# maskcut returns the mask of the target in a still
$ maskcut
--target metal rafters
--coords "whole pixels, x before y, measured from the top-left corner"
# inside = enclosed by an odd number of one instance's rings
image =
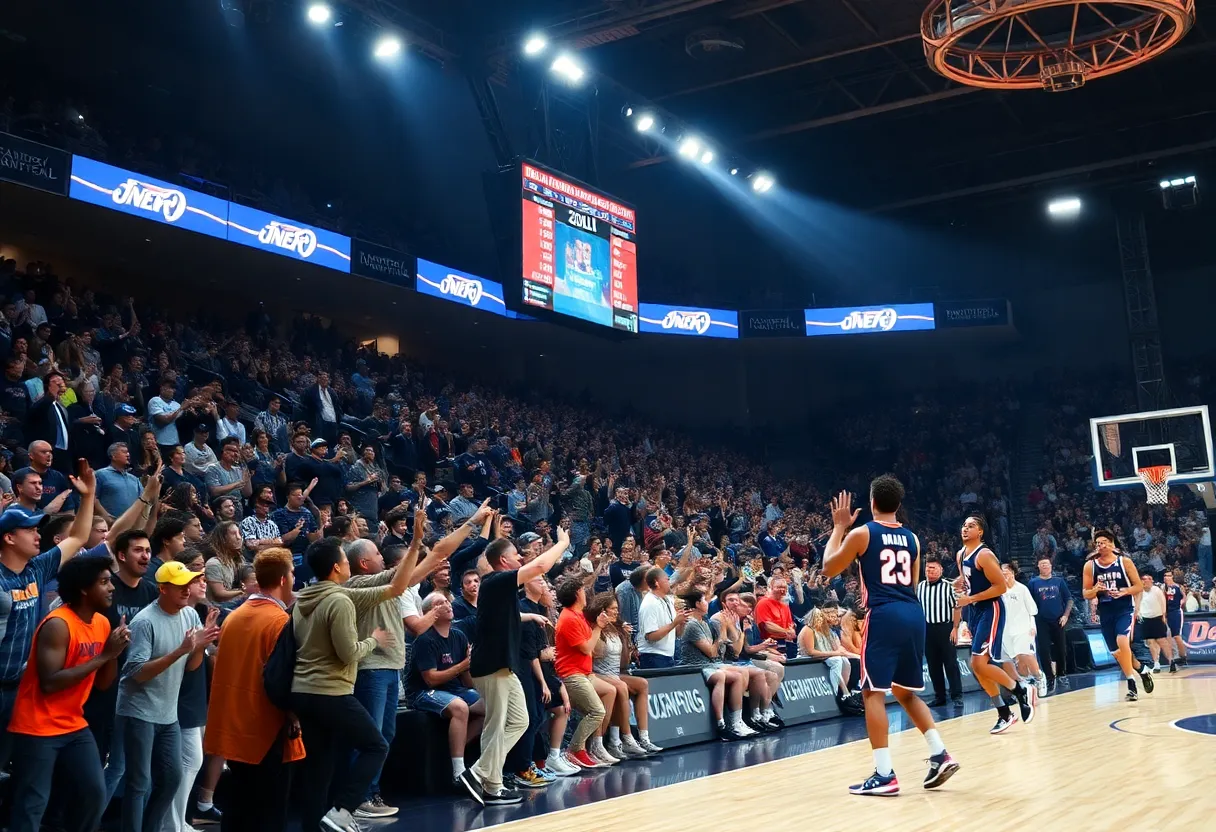
[[[971,87],[995,89],[1072,89],[1090,79],[1118,73],[1156,57],[1181,41],[1195,20],[1194,0],[934,0],[921,17],[921,32],[928,64],[943,76]],[[1065,31],[1060,27],[1060,12],[1071,9],[1071,23]],[[1066,85],[1055,81],[1063,76],[1070,81]]]

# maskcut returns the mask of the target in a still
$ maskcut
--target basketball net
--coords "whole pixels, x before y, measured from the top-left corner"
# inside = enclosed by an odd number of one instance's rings
[[[1145,486],[1147,495],[1146,500],[1147,504],[1166,504],[1168,500],[1168,476],[1173,472],[1172,465],[1156,465],[1138,469],[1138,475]]]

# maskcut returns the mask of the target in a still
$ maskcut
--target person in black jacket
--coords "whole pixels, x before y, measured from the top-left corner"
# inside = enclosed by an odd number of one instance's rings
[[[85,382],[80,388],[77,402],[73,404],[67,409],[69,420],[69,445],[79,457],[86,458],[94,468],[104,467],[107,463],[106,454],[105,417],[97,397],[95,388],[91,382]]]
[[[38,440],[49,442],[54,450],[52,467],[64,473],[71,473],[73,455],[70,450],[70,433],[68,412],[58,400],[67,388],[64,376],[58,370],[51,370],[44,379],[44,394],[30,406],[26,417],[25,438],[29,443]]]

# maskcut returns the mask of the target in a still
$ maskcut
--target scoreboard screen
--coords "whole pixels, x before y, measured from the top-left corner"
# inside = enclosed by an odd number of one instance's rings
[[[638,332],[638,308],[635,210],[609,196],[533,163],[521,163],[522,231],[522,303],[595,324],[633,333]]]

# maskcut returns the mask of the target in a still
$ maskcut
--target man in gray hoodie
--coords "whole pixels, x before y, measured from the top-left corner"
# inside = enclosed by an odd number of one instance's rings
[[[302,829],[312,831],[320,828],[336,832],[355,832],[358,828],[352,813],[364,802],[370,784],[387,756],[388,748],[379,727],[353,694],[358,663],[378,649],[385,650],[393,647],[393,635],[378,626],[368,638],[358,639],[356,616],[369,613],[385,601],[400,596],[410,584],[420,546],[413,544],[386,584],[361,588],[344,587],[352,573],[340,539],[329,537],[310,543],[304,557],[319,582],[301,589],[291,617],[297,647],[291,701],[299,722],[307,753],[297,777]],[[338,754],[349,747],[357,752],[353,763],[333,784],[334,805],[326,811]]]

